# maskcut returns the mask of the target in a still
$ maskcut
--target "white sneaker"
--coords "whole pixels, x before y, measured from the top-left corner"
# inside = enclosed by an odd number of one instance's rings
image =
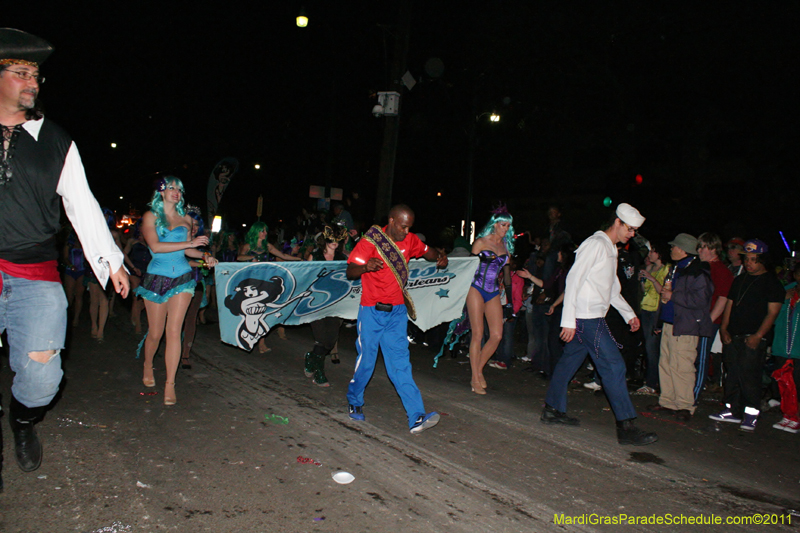
[[[530,356],[526,355],[519,358],[519,361],[524,362],[531,362],[532,360],[532,358]]]
[[[583,387],[594,391],[598,391],[602,390],[602,386],[596,382],[595,381],[591,381],[583,384]]]
[[[771,398],[768,402],[768,404],[769,408],[773,408],[779,406],[780,406],[781,403],[780,400],[772,399]]]
[[[781,421],[777,423],[772,426],[773,428],[785,431],[796,434],[796,433],[800,432],[800,422],[797,422],[784,417]]]

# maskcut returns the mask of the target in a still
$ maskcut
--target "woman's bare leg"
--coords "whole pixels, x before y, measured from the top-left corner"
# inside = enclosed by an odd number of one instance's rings
[[[165,402],[169,399],[176,400],[174,384],[177,371],[180,362],[181,352],[181,334],[186,313],[192,298],[192,295],[188,293],[179,293],[170,298],[167,302],[166,335],[165,359],[166,367],[165,398]]]

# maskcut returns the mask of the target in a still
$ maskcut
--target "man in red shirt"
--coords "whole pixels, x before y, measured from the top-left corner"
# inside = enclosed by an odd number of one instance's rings
[[[694,405],[697,406],[708,375],[709,356],[711,352],[711,348],[720,326],[724,309],[728,300],[728,295],[734,276],[731,272],[720,260],[723,250],[720,237],[714,233],[706,232],[699,236],[697,249],[700,260],[709,263],[711,279],[714,286],[714,290],[711,301],[710,315],[713,325],[713,334],[709,337],[700,337],[697,347],[698,355],[696,362],[696,382],[694,390]],[[721,369],[721,364],[717,364],[714,369]]]
[[[407,414],[411,433],[419,433],[439,423],[439,413],[425,413],[421,394],[412,377],[407,334],[408,309],[405,304],[404,291],[408,276],[407,263],[409,259],[418,257],[437,262],[437,267],[444,268],[449,263],[445,254],[424,244],[410,229],[414,222],[414,213],[407,205],[397,205],[390,210],[387,226],[381,229],[374,225],[358,243],[348,258],[347,279],[362,279],[361,304],[358,317],[357,359],[354,375],[348,386],[349,418],[360,421],[365,419],[362,409],[364,402],[364,391],[373,374],[379,346],[383,353],[387,373],[400,396]]]

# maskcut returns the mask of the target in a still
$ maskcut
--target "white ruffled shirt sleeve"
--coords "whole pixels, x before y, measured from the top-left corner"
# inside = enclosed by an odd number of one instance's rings
[[[73,141],[67,155],[56,192],[61,196],[66,213],[80,240],[85,256],[101,285],[105,287],[110,274],[122,267],[124,258],[123,254],[117,246],[109,230],[101,209],[89,187],[77,147]]]

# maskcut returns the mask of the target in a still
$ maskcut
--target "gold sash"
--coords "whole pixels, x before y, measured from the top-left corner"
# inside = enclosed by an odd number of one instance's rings
[[[374,225],[365,233],[364,238],[374,246],[386,265],[389,266],[396,280],[402,291],[405,304],[407,308],[408,315],[412,320],[416,320],[416,312],[413,301],[405,287],[409,276],[407,261],[404,255],[397,246],[382,230],[379,225]]]

